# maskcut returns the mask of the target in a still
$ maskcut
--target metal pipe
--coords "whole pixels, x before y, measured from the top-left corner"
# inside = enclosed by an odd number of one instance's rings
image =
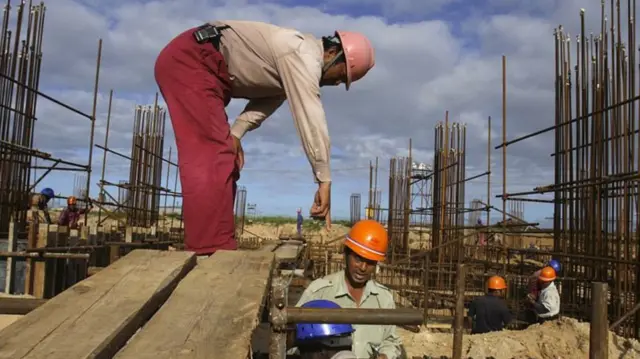
[[[592,305],[590,331],[589,359],[608,359],[609,349],[608,351],[609,337],[607,311],[607,297],[608,287],[606,283],[594,282],[592,285]]]
[[[67,253],[48,253],[28,252],[24,251],[18,252],[6,252],[2,251],[4,252],[0,252],[0,257],[26,258],[39,259],[37,258],[52,259],[82,259],[87,260],[91,257],[89,254]]]
[[[465,288],[466,282],[465,278],[466,272],[466,268],[464,264],[459,264],[457,268],[456,304],[454,325],[453,328],[454,333],[453,342],[453,348],[452,359],[461,359],[462,357],[464,325],[465,311],[464,305],[465,297]]]
[[[376,325],[419,325],[423,323],[423,311],[416,309],[407,309],[403,308],[395,309],[377,309],[361,308],[349,309],[345,308],[333,309],[303,308],[299,307],[287,307],[286,312],[287,324],[302,323],[322,323],[345,324]]]

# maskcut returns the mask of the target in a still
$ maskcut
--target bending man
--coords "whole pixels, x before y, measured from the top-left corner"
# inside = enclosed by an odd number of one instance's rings
[[[320,98],[320,87],[343,84],[347,87],[364,76],[374,65],[374,51],[368,39],[359,33],[338,31],[320,40],[296,30],[259,22],[241,21],[215,21],[197,28],[190,29],[177,36],[159,54],[155,66],[155,77],[169,110],[176,139],[182,188],[185,231],[185,248],[201,255],[210,254],[219,249],[236,249],[233,211],[236,181],[244,163],[244,156],[240,142],[245,133],[257,128],[287,100],[298,132],[318,186],[310,212],[313,217],[326,220],[330,226],[330,143],[324,110]],[[228,123],[225,108],[232,98],[244,98],[250,101],[231,128]]]

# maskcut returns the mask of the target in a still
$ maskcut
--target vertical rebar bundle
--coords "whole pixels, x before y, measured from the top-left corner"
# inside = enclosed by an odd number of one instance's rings
[[[524,217],[524,201],[515,199],[517,200],[510,201],[509,204],[509,208],[508,212],[511,216],[511,218],[518,217],[516,218],[523,219]]]
[[[158,106],[136,106],[133,130],[130,173],[127,196],[129,209],[127,223],[132,226],[149,227],[158,222],[160,202],[161,191],[167,191],[161,187],[162,180],[164,137],[166,118],[166,110]]]
[[[470,204],[470,211],[468,219],[468,225],[471,226],[475,226],[479,224],[479,220],[481,220],[483,215],[484,214],[480,212],[485,208],[485,206],[481,200],[477,199],[473,199]]]
[[[78,198],[88,198],[88,194],[86,186],[86,175],[84,174],[74,174],[74,184],[73,191],[72,195]]]
[[[466,152],[466,126],[456,123],[450,124],[447,111],[445,123],[439,123],[435,129],[433,180],[434,203],[432,221],[432,247],[437,254],[433,254],[440,269],[444,265],[454,268],[455,263],[462,261],[464,253],[463,249],[464,225],[465,170]],[[435,282],[440,286],[440,275]],[[453,278],[449,276],[449,282]]]
[[[350,197],[350,221],[351,225],[353,225],[361,219],[361,195],[358,193],[353,193]]]
[[[372,219],[378,221],[382,221],[381,208],[381,198],[382,193],[378,186],[378,158],[375,159],[375,166],[372,162],[370,164],[369,183],[368,204],[365,215],[367,219]]]
[[[411,158],[403,157],[390,158],[389,182],[388,217],[388,229],[390,244],[389,249],[391,252],[391,262],[395,261],[397,253],[403,253],[409,247],[405,237],[405,222],[409,214],[406,210],[410,204],[410,198],[408,191],[410,187],[411,167]]]
[[[118,203],[124,203],[129,196],[128,195],[127,183],[129,183],[125,180],[119,180],[118,185],[118,187],[117,192],[118,190],[117,199]]]
[[[7,0],[3,13],[0,34],[0,111],[0,232],[7,232],[9,223],[12,217],[19,222],[24,222],[26,214],[26,207],[31,189],[30,176],[32,156],[29,150],[33,148],[33,138],[37,97],[36,93],[27,90],[26,86],[32,89],[38,89],[42,59],[42,44],[45,7],[43,3],[36,6],[26,6],[22,1],[17,7],[17,18],[14,33],[9,29],[11,8],[9,0]]]
[[[603,0],[601,9],[600,34],[588,36],[585,31],[585,11],[580,12],[581,29],[576,42],[572,44],[568,33],[561,27],[555,30],[556,115],[555,138],[555,184],[549,190],[555,193],[554,240],[555,251],[585,256],[585,259],[569,257],[564,264],[564,276],[609,283],[612,299],[608,314],[616,319],[631,309],[640,296],[638,254],[640,247],[638,188],[638,172],[640,168],[640,155],[638,151],[640,123],[637,100],[635,0],[627,2],[627,19],[622,19],[620,0],[610,0],[607,5]],[[563,301],[577,307],[590,305],[590,293],[588,283],[568,283],[563,292]],[[640,314],[636,313],[621,328],[621,334],[637,336],[640,329]],[[627,27],[627,44],[623,42],[623,22]],[[610,7],[610,14],[605,15],[606,7]]]
[[[466,127],[457,123],[449,124],[448,119],[445,124],[439,123],[435,129],[434,188],[434,204],[432,220],[433,226],[432,234],[434,247],[456,239],[457,235],[462,233],[461,229],[455,228],[464,226],[465,165]]]

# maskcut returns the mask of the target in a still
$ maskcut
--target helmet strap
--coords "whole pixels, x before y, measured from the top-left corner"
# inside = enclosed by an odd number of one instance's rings
[[[324,65],[322,71],[322,72],[323,77],[325,73],[342,58],[343,58],[344,52],[343,50],[340,50],[331,60]]]

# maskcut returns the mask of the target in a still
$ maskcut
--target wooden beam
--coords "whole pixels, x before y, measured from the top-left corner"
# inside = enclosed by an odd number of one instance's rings
[[[179,281],[195,266],[196,258],[192,252],[171,252],[141,249],[132,252],[98,273],[78,283],[51,299],[16,322],[0,331],[0,358],[22,359],[111,358],[126,342],[153,314],[167,299]]]
[[[0,297],[0,315],[24,315],[34,310],[47,302],[47,299],[16,298],[18,297]]]
[[[218,251],[213,256],[199,262],[197,266],[179,285],[165,304],[144,327],[114,358],[119,359],[147,359],[180,358],[202,359],[222,356],[226,359],[246,359],[249,353],[252,334],[258,324],[270,284],[271,272],[274,266],[275,256],[272,252],[252,251]]]

